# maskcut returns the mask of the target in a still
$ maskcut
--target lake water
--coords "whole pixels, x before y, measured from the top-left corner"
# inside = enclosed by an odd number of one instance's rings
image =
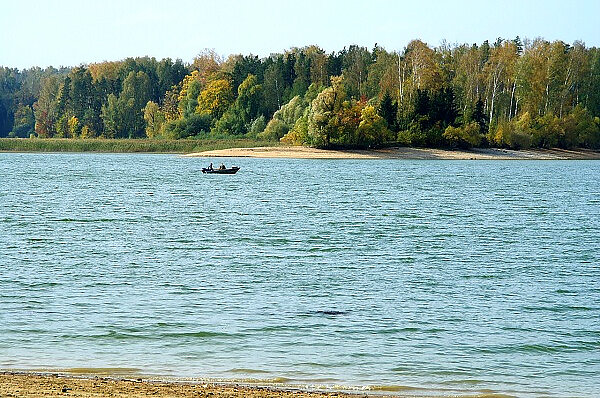
[[[251,382],[295,384],[313,388],[360,389],[416,395],[486,394],[495,392],[515,396],[598,396],[600,389],[600,161],[458,161],[223,159],[242,168],[237,175],[202,175],[200,169],[211,161],[217,165],[222,159],[184,158],[171,155],[90,154],[0,154],[0,368],[27,369],[111,368],[116,372]]]

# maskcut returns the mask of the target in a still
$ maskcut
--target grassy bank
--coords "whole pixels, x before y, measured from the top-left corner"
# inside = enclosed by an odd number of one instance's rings
[[[278,142],[254,140],[245,138],[235,139],[199,139],[177,140],[131,139],[46,139],[34,138],[30,139],[10,138],[0,138],[0,151],[29,152],[96,152],[119,153],[186,153],[244,147],[277,146]]]

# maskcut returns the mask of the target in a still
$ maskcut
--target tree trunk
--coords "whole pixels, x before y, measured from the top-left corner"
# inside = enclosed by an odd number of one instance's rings
[[[280,109],[281,108],[280,99],[278,84],[278,80],[276,79],[275,78],[276,91],[277,97],[277,101],[278,109]]]
[[[546,88],[546,101],[545,105],[544,114],[547,114],[548,110],[549,100],[549,83],[547,83]]]
[[[492,119],[493,115],[494,103],[494,99],[495,93],[492,94],[491,102],[489,118],[489,130],[487,131],[491,131]]]
[[[511,96],[509,112],[509,119],[510,121],[513,117],[513,113],[512,111],[513,109],[513,103],[515,90],[516,86],[516,82],[513,82],[513,87],[511,91]],[[515,111],[515,115],[516,117],[516,113]]]
[[[398,53],[397,52],[398,69],[397,67],[399,84],[397,100],[398,105],[399,107],[402,102],[402,95],[403,97],[402,87],[403,79],[401,75],[401,67],[400,54]]]
[[[492,87],[492,92],[490,108],[489,119],[489,126],[490,130],[488,131],[491,131],[491,129],[493,114],[495,98],[495,95],[497,90],[498,76],[494,75]]]

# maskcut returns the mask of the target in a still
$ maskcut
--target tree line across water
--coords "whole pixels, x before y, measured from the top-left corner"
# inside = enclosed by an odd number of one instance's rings
[[[316,46],[296,48],[266,57],[233,55],[225,59],[206,49],[189,64],[169,59],[137,58],[57,69],[33,68],[21,71],[0,66],[0,137],[85,138],[146,138],[179,139],[193,137],[226,138],[245,137],[316,147],[363,148],[390,144],[435,147],[470,147],[489,146],[513,148],[544,147],[600,147],[600,50],[576,41],[572,46],[561,41],[549,42],[541,39],[521,41],[518,37],[513,40],[498,39],[495,43],[431,46],[414,39],[401,52],[390,52],[376,45],[371,49],[354,45],[329,54]]]

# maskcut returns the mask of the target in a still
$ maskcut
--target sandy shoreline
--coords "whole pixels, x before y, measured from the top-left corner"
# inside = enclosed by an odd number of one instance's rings
[[[327,397],[350,398],[356,398],[367,394],[352,394],[332,391],[328,392],[298,390],[292,387],[286,388],[277,388],[230,384],[217,384],[197,382],[175,381],[160,381],[142,378],[122,378],[87,375],[60,374],[54,373],[13,372],[0,372],[0,397],[75,397],[86,398],[113,397],[134,398],[151,396],[156,397],[182,398],[195,397],[239,397],[262,398],[268,397],[289,398],[323,398]]]
[[[554,149],[516,150],[494,149],[450,150],[402,147],[371,150],[327,150],[304,147],[258,147],[254,148],[235,148],[194,153],[183,155],[189,157],[240,157],[273,158],[322,159],[422,159],[477,160],[571,160],[600,159],[600,151],[595,151],[582,149],[572,150]]]

